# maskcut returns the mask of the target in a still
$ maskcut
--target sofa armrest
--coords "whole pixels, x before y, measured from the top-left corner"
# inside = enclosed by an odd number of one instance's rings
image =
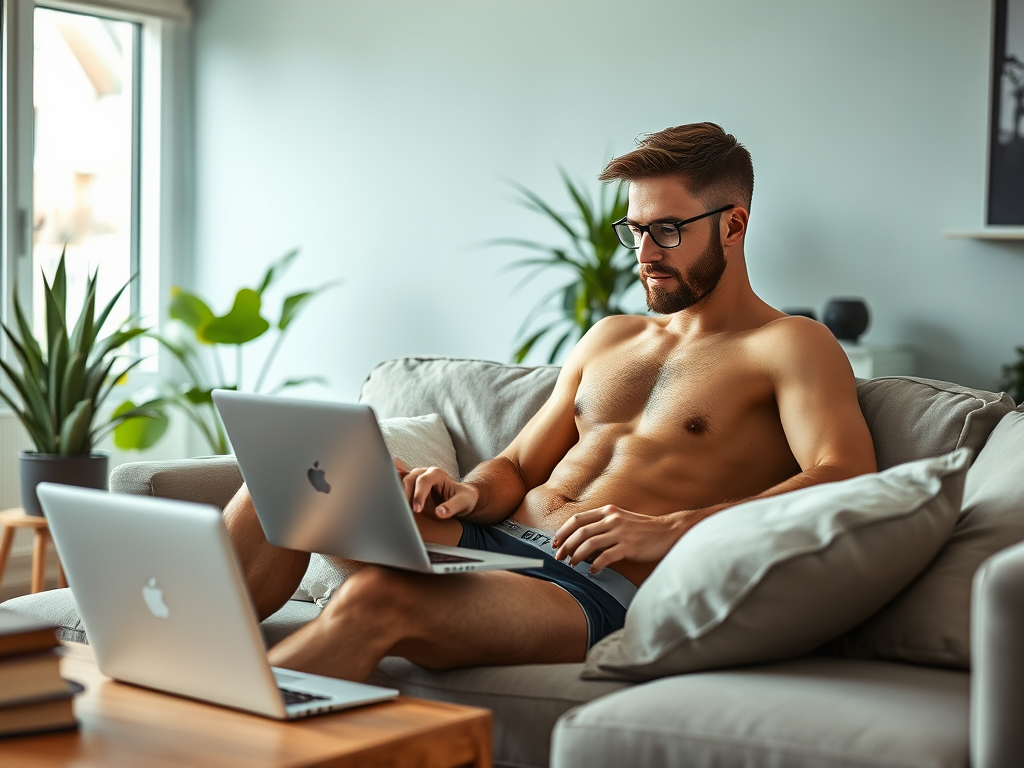
[[[1024,542],[1003,550],[987,560],[978,570],[973,583],[971,633],[972,655],[971,702],[971,763],[974,768],[1002,768],[1006,766],[1024,766],[1024,730],[1020,727],[1024,717],[1024,592]]]
[[[242,478],[234,456],[212,456],[183,460],[129,463],[116,467],[110,477],[110,490],[115,492],[154,496],[210,504],[222,509],[234,495],[242,484]]]

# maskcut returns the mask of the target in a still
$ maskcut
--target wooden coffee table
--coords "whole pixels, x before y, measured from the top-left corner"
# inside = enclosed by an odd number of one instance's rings
[[[59,766],[122,768],[178,766],[236,766],[240,768],[280,766],[416,766],[426,768],[491,767],[492,716],[488,710],[402,697],[398,700],[291,722],[281,722],[176,697],[112,681],[99,673],[90,647],[68,642],[62,666],[64,676],[82,683],[87,689],[74,700],[80,730],[0,739],[0,765],[24,768]]]

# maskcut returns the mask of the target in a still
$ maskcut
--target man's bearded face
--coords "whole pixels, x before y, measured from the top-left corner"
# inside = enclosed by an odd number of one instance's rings
[[[649,310],[661,314],[670,314],[684,310],[694,305],[710,294],[717,286],[726,268],[726,260],[717,227],[712,227],[707,245],[689,270],[685,278],[679,271],[663,262],[643,264],[640,272],[642,279],[651,276],[672,276],[679,285],[673,291],[660,286],[653,286],[643,280]]]

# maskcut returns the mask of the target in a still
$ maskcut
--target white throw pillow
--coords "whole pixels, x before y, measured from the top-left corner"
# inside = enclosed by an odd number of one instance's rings
[[[589,652],[582,677],[642,680],[701,670],[773,661],[807,653],[870,616],[921,572],[950,535],[959,513],[970,449],[961,449],[948,455],[899,465],[888,470],[737,505],[708,518],[684,535],[639,589],[627,613],[624,629],[609,635]]]
[[[379,422],[384,439],[390,453],[412,467],[438,466],[457,479],[459,475],[456,453],[450,436],[442,419],[437,413],[422,416],[390,418]],[[324,607],[334,592],[349,575],[360,567],[361,563],[332,556],[312,554],[310,563],[298,589],[292,599],[316,602],[320,607]]]

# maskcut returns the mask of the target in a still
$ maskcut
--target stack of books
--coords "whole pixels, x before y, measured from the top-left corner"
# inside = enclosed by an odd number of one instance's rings
[[[63,679],[60,674],[60,653],[55,626],[38,618],[0,607],[0,737],[72,728],[76,726],[72,703],[73,696],[84,689],[79,684]]]

